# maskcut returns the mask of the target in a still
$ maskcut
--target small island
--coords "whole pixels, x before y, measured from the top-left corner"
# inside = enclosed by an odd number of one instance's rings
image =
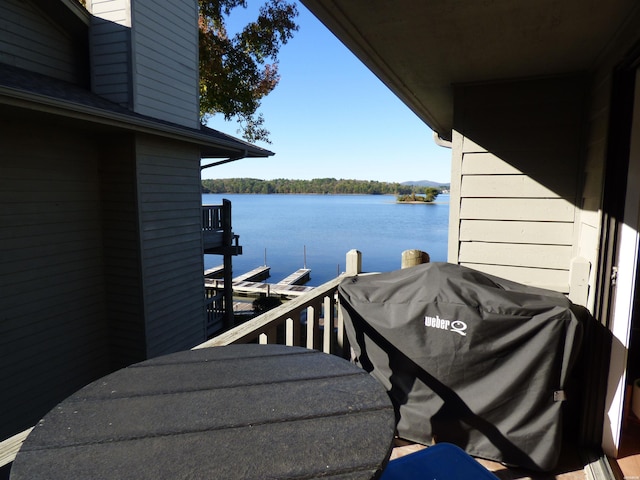
[[[413,192],[409,194],[397,195],[397,202],[402,203],[432,203],[437,197],[441,191],[440,189],[433,187],[426,187],[424,194]]]

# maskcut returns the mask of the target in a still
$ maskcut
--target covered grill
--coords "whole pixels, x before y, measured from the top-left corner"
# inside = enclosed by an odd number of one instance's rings
[[[582,336],[582,320],[578,318],[570,301],[563,294],[519,284],[449,263],[432,263],[393,272],[349,278],[340,284],[339,293],[348,335],[356,362],[371,373],[386,387],[396,410],[398,437],[421,443],[446,442],[458,445],[472,455],[536,470],[551,470],[558,462],[563,430],[563,411],[570,375],[577,358]]]

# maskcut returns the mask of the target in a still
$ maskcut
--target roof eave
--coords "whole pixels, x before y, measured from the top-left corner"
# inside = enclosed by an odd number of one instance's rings
[[[205,131],[193,129],[174,124],[158,121],[152,118],[139,115],[131,115],[107,110],[35,93],[4,86],[0,86],[0,104],[64,117],[83,121],[98,125],[113,127],[185,142],[198,145],[201,149],[202,158],[219,158],[243,156],[253,158],[262,158],[274,155],[271,151],[244,142],[227,136],[212,129],[218,136],[214,137]]]

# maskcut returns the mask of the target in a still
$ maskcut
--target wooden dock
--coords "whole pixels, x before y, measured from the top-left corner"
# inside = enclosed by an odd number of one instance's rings
[[[234,282],[233,287],[234,293],[245,294],[260,294],[269,295],[292,296],[298,296],[313,290],[314,287],[295,285],[276,284],[257,282]]]
[[[306,268],[302,268],[293,273],[277,283],[277,285],[302,285],[310,280],[310,274],[311,270]]]
[[[241,275],[234,277],[233,280],[234,284],[237,282],[242,282],[246,281],[249,282],[253,282],[265,279],[269,277],[270,273],[270,267],[266,266],[262,266],[254,269]]]
[[[270,267],[266,266],[262,266],[254,269],[233,279],[232,284],[234,294],[247,295],[276,295],[289,297],[294,296],[298,296],[313,290],[314,287],[308,287],[299,284],[309,281],[311,269],[300,269],[288,276],[284,279],[277,283],[268,283],[257,281],[269,276]],[[208,270],[205,274],[205,287],[220,289],[224,288],[224,281],[211,275],[207,275]]]
[[[234,278],[233,281],[259,281],[268,278],[270,274],[270,267],[266,266],[261,266]],[[219,265],[204,271],[204,277],[207,279],[219,279],[223,278],[224,270],[224,265]]]
[[[224,265],[222,264],[209,269],[208,269],[204,271],[204,277],[207,278],[221,278],[223,277],[224,269]]]

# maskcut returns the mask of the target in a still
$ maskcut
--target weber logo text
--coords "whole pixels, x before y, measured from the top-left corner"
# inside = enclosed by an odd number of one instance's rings
[[[445,319],[441,319],[437,314],[435,317],[425,316],[424,323],[426,327],[450,331],[460,334],[462,336],[466,336],[467,323],[457,320],[453,321]]]

